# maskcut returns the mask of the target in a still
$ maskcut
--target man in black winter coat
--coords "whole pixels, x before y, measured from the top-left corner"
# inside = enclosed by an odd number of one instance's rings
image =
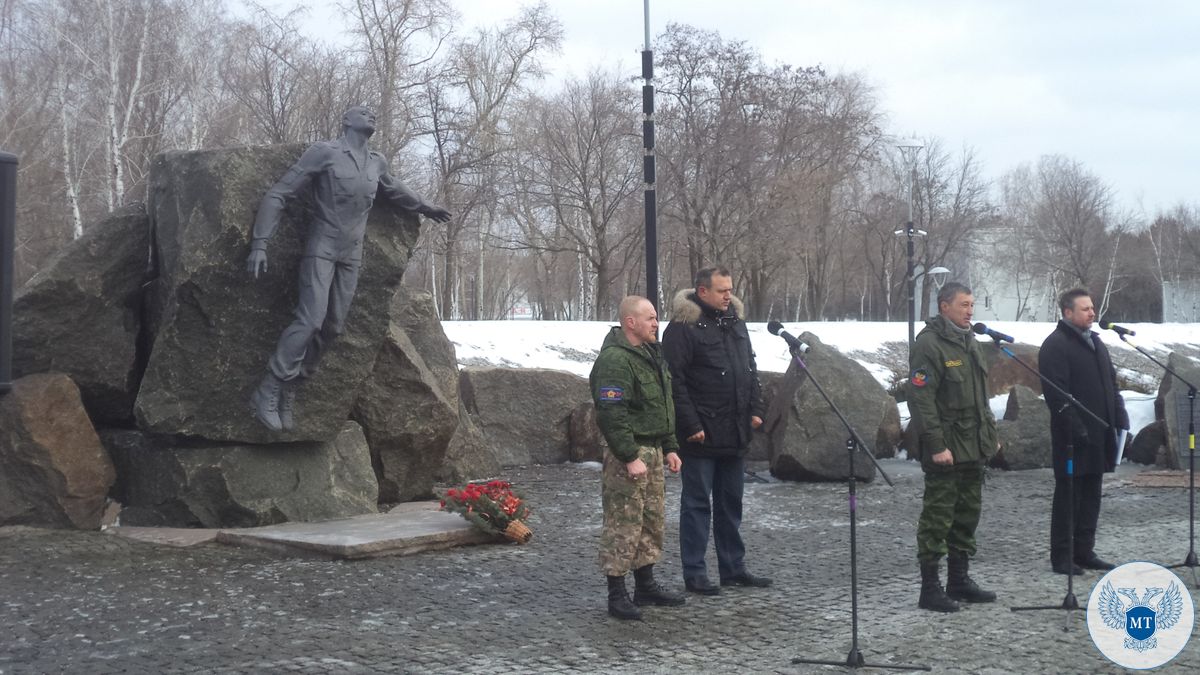
[[[1052,569],[1059,574],[1082,574],[1082,569],[1111,570],[1113,565],[1097,557],[1094,548],[1102,491],[1102,474],[1115,470],[1117,454],[1116,434],[1119,429],[1129,429],[1129,419],[1117,387],[1115,372],[1107,349],[1097,334],[1090,330],[1096,316],[1093,301],[1085,289],[1073,289],[1061,295],[1060,304],[1063,318],[1042,344],[1038,359],[1041,374],[1073,396],[1092,413],[1107,423],[1104,427],[1089,415],[1079,412],[1060,394],[1049,387],[1044,388],[1045,399],[1050,410],[1055,484],[1051,515],[1050,554]],[[1070,556],[1070,529],[1067,522],[1074,517],[1074,560]],[[1073,446],[1073,467],[1068,467],[1067,444],[1069,439]]]
[[[707,578],[705,558],[711,525],[722,585],[769,586],[770,579],[750,574],[744,564],[745,549],[739,531],[742,514],[744,459],[750,445],[752,430],[761,426],[764,409],[755,360],[742,314],[742,303],[732,295],[732,279],[728,269],[708,268],[697,273],[694,291],[686,289],[675,296],[671,321],[663,335],[662,348],[671,371],[676,414],[676,432],[683,461],[679,535],[685,588],[693,592],[714,596],[721,590]]]

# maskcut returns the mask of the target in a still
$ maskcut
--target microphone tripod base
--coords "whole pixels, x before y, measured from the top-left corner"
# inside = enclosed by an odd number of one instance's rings
[[[862,653],[858,648],[852,648],[844,661],[825,660],[797,658],[792,659],[792,664],[806,664],[817,665],[840,666],[852,669],[863,668],[870,668],[903,671],[931,671],[932,667],[922,665],[900,664],[866,663]]]
[[[1184,562],[1177,564],[1168,566],[1167,569],[1188,568],[1191,573],[1194,588],[1200,588],[1200,583],[1197,582],[1196,569],[1200,564],[1197,560],[1197,553],[1193,550],[1187,554]]]
[[[1048,606],[1035,606],[1015,607],[1009,608],[1013,611],[1056,610],[1076,610],[1083,609],[1078,602],[1074,593],[1068,592],[1060,605]]]

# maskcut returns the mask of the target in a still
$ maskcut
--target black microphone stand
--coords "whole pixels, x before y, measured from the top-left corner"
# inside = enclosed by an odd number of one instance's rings
[[[1068,532],[1067,591],[1061,604],[1053,605],[1010,607],[1011,611],[1056,610],[1075,610],[1082,609],[1073,591],[1075,535],[1074,530],[1074,502],[1073,498],[1074,460],[1074,446],[1071,431],[1067,428],[1066,463],[1067,492],[1066,496],[1068,516],[1067,528]],[[1030,366],[1022,361],[1009,349],[1001,344],[1000,339],[993,337],[993,342],[997,348],[1058,393],[1068,401],[1056,412],[1061,424],[1066,422],[1061,415],[1070,407],[1083,412],[1106,428],[1111,426],[1087,408],[1074,397]]]
[[[1196,569],[1199,565],[1195,548],[1195,402],[1197,391],[1197,387],[1166,365],[1161,362],[1137,345],[1128,340],[1126,334],[1119,333],[1120,339],[1156,364],[1169,374],[1173,376],[1188,387],[1189,415],[1188,437],[1189,461],[1189,542],[1188,552],[1183,563],[1167,566],[1170,569],[1185,567],[1190,569],[1195,589],[1200,587],[1197,583]],[[1171,430],[1167,430],[1168,437]]]
[[[867,445],[838,408],[829,397],[808,368],[797,349],[792,348],[791,353],[795,362],[803,372],[807,374],[809,380],[844,426],[849,434],[846,444],[849,460],[848,499],[850,518],[850,550],[852,618],[852,643],[846,659],[842,661],[810,659],[797,657],[792,659],[793,664],[808,664],[838,666],[844,666],[850,668],[874,668],[900,670],[913,670],[930,671],[931,667],[922,665],[884,664],[866,663],[859,646],[858,633],[857,563],[856,546],[856,513],[857,501],[856,494],[855,455],[857,451],[861,451],[870,459],[889,486],[894,487],[893,482],[870,451]]]

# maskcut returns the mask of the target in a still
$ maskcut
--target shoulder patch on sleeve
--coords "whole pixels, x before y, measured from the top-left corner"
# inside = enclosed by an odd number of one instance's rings
[[[616,386],[601,386],[599,389],[599,402],[621,402],[623,399],[623,388]]]
[[[913,386],[918,388],[922,388],[926,386],[928,382],[928,373],[923,369],[918,369],[913,371],[910,377],[910,381]]]

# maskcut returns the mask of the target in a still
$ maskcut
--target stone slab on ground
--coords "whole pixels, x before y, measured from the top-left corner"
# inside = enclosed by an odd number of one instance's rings
[[[373,514],[329,521],[308,523],[288,523],[264,527],[220,530],[215,538],[218,542],[231,545],[256,547],[284,553],[312,554],[339,559],[357,559],[414,554],[418,552],[502,541],[498,537],[486,534],[473,527],[459,515],[438,510],[438,502],[412,502],[399,505],[386,514]]]
[[[186,548],[216,541],[219,530],[203,528],[140,527],[136,526],[115,526],[103,530],[109,534],[147,543]]]

